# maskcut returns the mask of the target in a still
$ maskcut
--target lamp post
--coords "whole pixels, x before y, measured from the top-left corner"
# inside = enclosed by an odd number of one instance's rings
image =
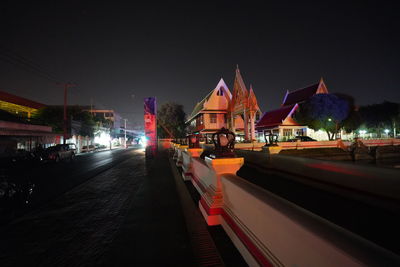
[[[64,99],[63,116],[63,144],[66,144],[67,132],[67,94],[68,88],[76,86],[75,84],[69,83],[64,83],[60,85],[63,85],[64,89]]]
[[[387,137],[388,138],[389,138],[389,134],[390,130],[389,129],[385,129],[384,131]]]
[[[223,127],[217,132],[212,135],[212,141],[214,144],[215,149],[214,150],[210,156],[210,157],[214,159],[219,158],[235,158],[236,156],[233,150],[234,149],[235,137],[236,137],[234,133]]]

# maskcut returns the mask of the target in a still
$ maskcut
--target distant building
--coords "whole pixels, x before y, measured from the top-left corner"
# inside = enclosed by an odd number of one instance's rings
[[[47,105],[24,98],[15,95],[2,91],[0,91],[0,110],[3,110],[15,115],[19,117],[30,118],[36,114],[39,109],[44,107]]]
[[[303,103],[314,95],[317,94],[327,94],[328,92],[327,88],[322,78],[319,82],[303,88],[292,91],[287,91],[282,102],[281,108],[265,112],[259,121],[257,122],[256,127],[258,133],[261,140],[264,132],[271,132],[278,135],[280,140],[284,140],[292,138],[295,136],[300,136],[307,135],[317,139],[325,138],[306,126],[298,124],[293,118],[294,113],[301,103]]]
[[[260,116],[261,112],[258,106],[256,97],[252,88],[248,91],[243,81],[242,77],[237,67],[233,88],[233,96],[222,77],[217,85],[207,96],[197,103],[187,121],[190,128],[191,133],[199,134],[204,137],[209,137],[223,127],[227,128],[236,133],[238,137],[247,140],[255,139],[255,123]]]
[[[94,116],[98,118],[102,118],[108,120],[112,122],[112,127],[115,128],[121,128],[121,117],[118,113],[113,110],[109,109],[91,109],[86,111],[90,112]]]
[[[5,150],[14,150],[18,149],[27,150],[33,150],[38,144],[47,145],[55,143],[59,140],[59,136],[53,133],[51,127],[42,125],[33,124],[31,118],[34,118],[39,109],[45,107],[46,105],[24,98],[8,93],[0,91],[0,153]]]
[[[123,129],[123,127],[121,124],[121,117],[118,113],[111,109],[91,109],[86,111],[90,112],[94,116],[98,118],[101,118],[107,120],[111,122],[110,128],[111,130],[110,134],[114,137],[118,137],[120,136]]]

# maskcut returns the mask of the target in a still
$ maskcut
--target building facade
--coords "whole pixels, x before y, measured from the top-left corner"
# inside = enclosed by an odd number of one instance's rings
[[[0,90],[0,109],[12,114],[17,117],[26,118],[30,119],[35,116],[39,109],[44,107],[47,105],[24,98],[14,95]]]
[[[191,133],[199,134],[209,139],[211,135],[219,130],[223,127],[227,128],[236,133],[239,139],[250,140],[255,139],[255,126],[256,120],[260,117],[261,112],[258,106],[256,97],[253,90],[250,85],[250,91],[246,88],[242,77],[237,67],[233,88],[233,95],[222,78],[217,85],[207,96],[197,103],[187,121]]]
[[[15,150],[17,149],[30,151],[35,149],[39,145],[48,146],[60,140],[60,136],[54,133],[53,132],[51,127],[43,125],[39,125],[37,121],[34,120],[35,116],[40,108],[46,107],[46,105],[18,96],[2,91],[0,91],[0,152],[7,150]]]
[[[310,129],[306,126],[298,124],[293,118],[293,116],[299,105],[303,103],[316,94],[328,94],[328,90],[322,78],[321,78],[319,82],[303,88],[291,91],[287,91],[284,97],[280,108],[265,112],[256,125],[259,140],[263,141],[264,132],[269,132],[278,135],[281,142],[292,138],[296,136],[304,136],[306,135],[318,140],[325,139],[327,135],[319,131],[315,132],[314,130]]]

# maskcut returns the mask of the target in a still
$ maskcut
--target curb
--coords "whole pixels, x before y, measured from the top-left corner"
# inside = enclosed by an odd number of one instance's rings
[[[199,266],[225,266],[225,265],[207,228],[207,226],[199,210],[195,205],[187,189],[177,168],[171,158],[169,158],[169,164],[170,162],[172,172],[174,176],[176,188],[183,212],[189,236],[195,258]]]

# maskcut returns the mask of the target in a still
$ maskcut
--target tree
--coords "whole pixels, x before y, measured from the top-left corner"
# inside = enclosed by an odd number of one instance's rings
[[[399,124],[400,108],[400,104],[386,101],[382,103],[364,106],[360,107],[359,112],[363,122],[367,128],[371,131],[376,132],[377,136],[381,138],[382,131],[385,129],[390,129],[394,130]]]
[[[341,126],[342,121],[348,117],[349,113],[349,103],[344,99],[337,96],[333,94],[316,94],[309,99],[305,103],[301,104],[295,115],[295,120],[301,124],[306,125],[312,129],[317,130],[321,129],[326,131],[329,140],[333,140]]]
[[[38,112],[35,118],[36,120],[40,121],[44,124],[52,127],[54,132],[60,133],[63,132],[63,106],[46,106],[48,107],[41,108]],[[96,124],[95,120],[92,115],[88,111],[84,111],[84,108],[79,106],[67,106],[68,118],[69,123],[71,119],[78,121],[80,121],[82,125],[79,134],[83,136],[93,136],[94,128]]]
[[[184,137],[186,135],[185,126],[185,121],[186,115],[183,109],[183,105],[178,104],[173,102],[167,102],[162,105],[158,111],[158,124],[157,129],[158,137],[163,138],[167,138],[171,136],[168,131],[172,134],[174,138]]]
[[[361,126],[362,122],[362,120],[360,114],[357,109],[354,98],[351,96],[346,94],[338,93],[333,94],[340,98],[346,100],[349,106],[349,113],[347,117],[340,124],[340,128],[344,129],[347,133],[350,133],[356,131]]]

